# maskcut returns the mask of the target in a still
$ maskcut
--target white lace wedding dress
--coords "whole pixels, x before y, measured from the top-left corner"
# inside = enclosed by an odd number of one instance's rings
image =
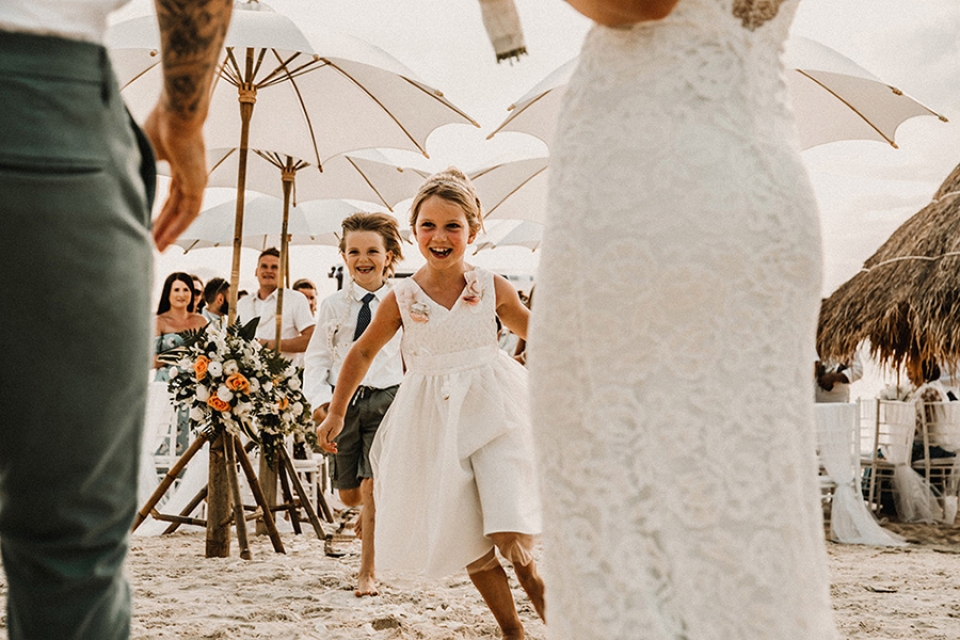
[[[544,560],[549,638],[571,640],[835,639],[816,475],[811,385],[821,261],[818,215],[793,132],[779,55],[797,4],[792,0],[682,0],[666,20],[618,29],[592,28],[568,91],[552,151],[550,207],[538,277],[530,351],[534,420],[544,488]]]

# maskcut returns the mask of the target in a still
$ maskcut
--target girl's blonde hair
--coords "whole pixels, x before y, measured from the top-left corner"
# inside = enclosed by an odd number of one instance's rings
[[[471,234],[476,234],[483,230],[482,207],[472,182],[460,169],[451,166],[444,170],[430,176],[420,187],[412,203],[410,221],[411,229],[416,230],[416,223],[422,203],[431,196],[437,196],[460,206],[464,212]]]
[[[395,272],[396,264],[403,259],[400,234],[397,222],[393,217],[382,213],[366,213],[362,212],[353,214],[344,219],[341,224],[342,231],[339,243],[339,251],[344,254],[346,250],[346,237],[349,232],[358,231],[373,231],[382,237],[386,251],[391,252],[392,258],[385,266],[385,277],[392,277]]]

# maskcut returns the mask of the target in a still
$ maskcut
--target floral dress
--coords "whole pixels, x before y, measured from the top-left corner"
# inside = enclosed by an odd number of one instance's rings
[[[177,433],[176,438],[176,454],[181,455],[189,445],[190,437],[189,408],[186,404],[180,403],[176,406]],[[164,333],[156,337],[155,353],[159,354],[184,345],[184,339],[177,333]],[[161,366],[156,371],[154,381],[166,383],[170,381],[170,366]],[[166,442],[154,453],[158,455],[168,455],[168,446]]]
[[[450,310],[432,300],[411,277],[394,287],[403,323],[402,352],[407,371],[396,397],[378,431],[370,454],[374,469],[377,514],[376,543],[378,569],[422,573],[439,577],[458,571],[493,548],[488,533],[508,531],[532,534],[540,533],[540,504],[528,410],[526,370],[498,348],[493,274],[480,268],[466,272],[467,284],[461,296]]]

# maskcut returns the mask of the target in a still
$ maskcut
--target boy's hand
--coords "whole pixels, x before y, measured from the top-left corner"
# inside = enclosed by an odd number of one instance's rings
[[[314,421],[319,425],[328,416],[329,403],[323,403],[315,409],[312,416]]]
[[[334,440],[339,435],[343,428],[343,417],[331,414],[328,414],[321,424],[317,428],[316,432],[319,445],[321,449],[328,453],[337,453],[337,445]]]

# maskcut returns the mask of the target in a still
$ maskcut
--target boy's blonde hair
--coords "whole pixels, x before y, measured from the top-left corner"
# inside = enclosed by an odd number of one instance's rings
[[[452,166],[444,170],[429,176],[419,189],[412,203],[410,221],[411,229],[416,230],[416,223],[422,203],[431,196],[437,196],[460,206],[464,212],[470,231],[474,235],[483,230],[482,213],[482,207],[472,182],[460,169]]]
[[[392,258],[385,266],[385,277],[392,277],[395,272],[396,264],[403,259],[400,234],[397,222],[392,216],[381,213],[367,213],[361,212],[350,215],[341,222],[342,231],[339,243],[339,251],[344,254],[346,250],[346,237],[349,232],[358,231],[373,231],[382,237],[386,251],[391,252]]]

